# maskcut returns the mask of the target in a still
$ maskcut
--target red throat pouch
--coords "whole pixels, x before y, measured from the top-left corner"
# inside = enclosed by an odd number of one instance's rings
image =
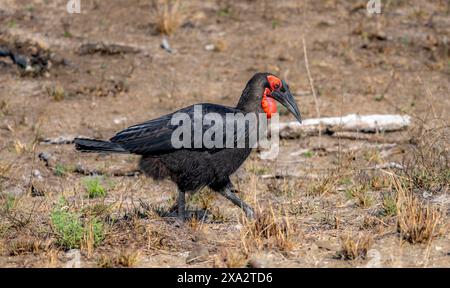
[[[266,114],[268,119],[270,119],[272,115],[273,114],[277,112],[277,105],[275,100],[267,96],[268,95],[270,94],[270,90],[266,88],[262,99],[261,105],[263,109],[263,110]]]

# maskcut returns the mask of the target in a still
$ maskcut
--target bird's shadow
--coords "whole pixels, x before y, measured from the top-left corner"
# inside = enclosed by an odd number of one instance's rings
[[[149,204],[144,202],[140,199],[140,205],[144,210],[153,212],[162,218],[171,221],[175,221],[178,216],[178,211],[174,207],[170,207],[154,205]],[[193,220],[193,219],[207,223],[212,223],[214,218],[213,214],[210,210],[206,209],[202,209],[188,210],[188,208],[185,212],[185,219],[188,220]]]
[[[211,220],[213,219],[213,215],[209,210],[197,209],[195,210],[186,210],[185,213],[185,219],[187,220],[191,220],[195,219],[206,223],[214,222]],[[154,212],[161,217],[168,220],[172,220],[174,221],[176,220],[178,216],[178,212],[171,209],[159,208],[154,208]]]

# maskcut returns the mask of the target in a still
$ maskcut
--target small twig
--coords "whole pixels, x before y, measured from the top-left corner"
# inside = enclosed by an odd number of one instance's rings
[[[84,167],[79,163],[72,172],[75,173],[87,176],[98,175],[106,175],[116,177],[134,177],[140,175],[141,171],[137,170],[129,171],[124,171],[118,170],[110,172],[101,170],[92,169],[88,169]],[[52,171],[56,170],[54,163],[56,162],[53,156],[46,152],[42,152],[38,156],[40,160],[44,162],[46,167]]]
[[[374,170],[391,169],[397,169],[401,170],[405,168],[405,166],[395,162],[388,162],[390,163],[378,164],[374,166],[368,167],[362,170]]]
[[[107,175],[117,177],[134,177],[139,175],[142,173],[138,170],[130,171],[124,171],[116,170],[118,171],[108,172],[94,169],[92,170],[85,168],[81,165],[77,165],[77,167],[72,171],[79,174],[88,176],[95,175]]]
[[[383,142],[384,138],[379,136],[380,135],[372,134],[365,134],[354,132],[337,132],[331,135],[331,136],[335,138],[343,139],[356,140],[360,140],[370,142]]]
[[[316,111],[317,117],[320,118],[320,110],[316,92],[314,85],[314,81],[311,75],[310,69],[309,66],[309,62],[308,58],[306,45],[304,37],[302,37],[303,46],[304,54],[305,65],[307,72],[307,74],[312,93],[314,98]]]
[[[392,69],[389,81],[387,85],[383,91],[380,96],[380,99],[384,99],[385,96],[392,86],[393,82],[394,84],[395,76],[395,71],[393,70]]]
[[[304,57],[305,65],[309,82],[313,96],[314,99],[316,112],[317,118],[321,118],[319,105],[316,92],[314,85],[314,81],[311,75],[309,64],[305,39],[306,38],[302,37],[303,48],[304,52]],[[319,144],[321,147],[321,137],[322,133],[320,128],[319,133]]]
[[[68,136],[59,136],[55,138],[46,138],[41,141],[40,144],[56,145],[60,145],[73,144],[75,138],[87,138],[89,137],[81,136],[77,135],[77,136],[70,135]]]

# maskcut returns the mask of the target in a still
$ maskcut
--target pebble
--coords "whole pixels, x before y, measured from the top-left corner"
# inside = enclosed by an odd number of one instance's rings
[[[41,172],[39,170],[35,169],[34,171],[33,169],[33,176],[39,180],[43,180],[41,179],[43,178]]]
[[[213,44],[209,44],[205,46],[205,50],[208,51],[214,51],[215,47],[215,45]]]

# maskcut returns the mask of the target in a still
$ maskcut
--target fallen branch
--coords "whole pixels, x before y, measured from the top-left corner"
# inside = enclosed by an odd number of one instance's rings
[[[281,179],[294,178],[313,179],[313,180],[321,178],[320,177],[320,176],[315,174],[307,173],[298,173],[280,172],[282,173],[270,174],[266,174],[261,176],[262,179]]]
[[[336,132],[331,135],[332,137],[337,138],[343,139],[356,140],[370,142],[383,142],[384,140],[385,139],[381,136],[376,134],[371,134],[356,132],[351,132],[344,131],[340,132]]]
[[[78,51],[80,55],[86,55],[98,53],[108,55],[125,54],[130,53],[135,54],[140,52],[142,51],[138,48],[133,47],[124,45],[114,44],[108,44],[101,42],[97,42],[99,43],[90,43],[82,44]]]
[[[117,177],[134,177],[139,175],[142,173],[138,170],[126,171],[119,170],[111,171],[106,171],[94,169],[90,169],[86,168],[80,164],[77,164],[75,168],[69,172],[80,174],[86,176],[90,176],[99,175],[97,176],[105,175]],[[56,171],[57,159],[51,154],[47,152],[43,152],[38,155],[40,160],[44,162],[46,167],[50,170],[54,172]]]
[[[316,174],[285,171],[281,171],[274,174],[266,174],[261,176],[262,179],[281,179],[294,178],[311,179],[313,180],[320,179],[320,176]],[[379,164],[372,166],[362,168],[359,170],[377,170],[396,169],[401,170],[405,168],[404,166],[398,163],[394,162],[389,162],[387,163]]]
[[[73,171],[73,172],[87,176],[101,175],[105,175],[117,177],[134,177],[139,175],[142,173],[138,170],[130,171],[124,171],[118,170],[110,172],[108,172],[100,170],[93,169],[93,170],[88,169],[84,167],[80,164],[78,164]]]
[[[55,138],[46,138],[41,141],[40,144],[54,145],[58,145],[73,144],[75,138],[86,138],[88,137],[78,136],[59,136]]]
[[[280,123],[276,126],[271,128],[271,132],[279,132],[280,138],[297,138],[303,136],[311,136],[323,133],[332,135],[338,132],[360,132],[365,133],[388,132],[398,131],[407,128],[411,123],[409,115],[363,115],[351,114],[343,117],[330,117],[310,119],[304,120],[302,125],[297,122]]]
[[[388,162],[390,163],[378,164],[377,165],[365,168],[364,170],[373,170],[390,169],[397,169],[401,170],[405,168],[405,166],[395,162]]]
[[[382,152],[391,150],[392,149],[398,146],[398,144],[397,143],[393,143],[375,144],[365,143],[364,145],[360,144],[352,145],[348,147],[335,147],[327,148],[323,147],[319,149],[327,153],[347,153],[359,151],[359,150],[376,149]],[[308,152],[317,150],[319,150],[314,148],[312,149],[303,149],[290,153],[291,156],[298,156]]]

